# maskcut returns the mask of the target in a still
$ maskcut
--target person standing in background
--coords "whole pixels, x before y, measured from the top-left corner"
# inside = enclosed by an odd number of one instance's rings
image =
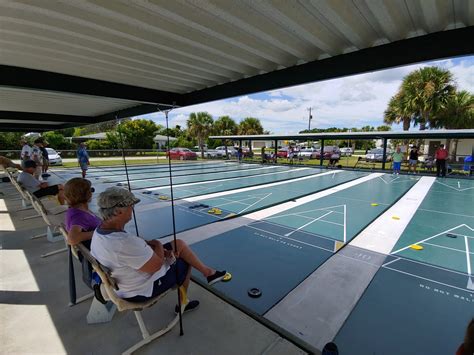
[[[22,147],[20,158],[21,162],[21,166],[24,167],[24,162],[28,160],[30,160],[31,152],[31,148],[28,143],[25,139],[20,140],[20,145],[21,143]]]
[[[36,170],[34,174],[35,178],[38,179],[42,173],[43,157],[42,152],[40,148],[42,145],[42,140],[43,139],[39,138],[34,141],[34,142],[33,146],[31,150],[31,160],[33,160],[36,164]]]
[[[413,146],[409,154],[409,174],[413,169],[413,174],[416,174],[417,172],[418,157],[419,153],[418,152],[418,148],[415,146]]]
[[[41,137],[41,143],[40,147],[39,147],[42,153],[43,160],[42,171],[42,177],[48,177],[51,175],[47,173],[47,171],[49,167],[49,157],[47,149],[46,150],[47,142],[43,140]]]
[[[437,149],[435,154],[436,164],[436,168],[437,174],[436,172],[437,177],[440,177],[440,170],[441,172],[441,176],[444,177],[446,176],[446,161],[448,157],[448,151],[444,148],[444,144],[441,144],[439,148]]]
[[[80,143],[79,147],[77,151],[77,156],[79,165],[82,171],[82,178],[85,178],[88,167],[90,165],[88,152],[87,152],[85,143]]]
[[[393,169],[393,173],[394,175],[398,175],[400,173],[402,160],[403,160],[403,154],[400,147],[397,147],[395,152],[393,154],[392,152]]]

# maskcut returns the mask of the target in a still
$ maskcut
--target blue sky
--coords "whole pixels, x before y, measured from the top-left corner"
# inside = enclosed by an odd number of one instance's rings
[[[404,76],[413,70],[421,67],[433,65],[449,69],[454,75],[458,88],[474,92],[474,56],[456,58],[422,63],[314,83],[296,86],[249,95],[176,109],[170,113],[170,127],[177,125],[185,126],[190,112],[208,111],[215,119],[223,115],[228,115],[238,122],[244,118],[250,116],[259,118],[264,128],[272,133],[283,134],[289,134],[296,133],[308,127],[308,106],[313,108],[312,128],[345,127],[361,127],[367,125],[378,126],[383,124],[383,113],[389,100],[397,91]],[[139,118],[149,118],[160,124],[164,124],[164,114],[155,113],[142,116]],[[392,130],[401,130],[401,127],[393,125]]]

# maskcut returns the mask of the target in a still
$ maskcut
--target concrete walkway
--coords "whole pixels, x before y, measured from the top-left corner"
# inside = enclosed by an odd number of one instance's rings
[[[91,300],[86,301],[73,307],[68,307],[68,291],[67,254],[62,253],[46,258],[40,258],[41,254],[64,247],[63,242],[50,243],[43,239],[30,240],[31,236],[45,232],[45,225],[40,217],[23,221],[22,217],[34,215],[34,210],[16,211],[21,205],[18,194],[10,183],[0,183],[0,341],[2,345],[1,353],[58,354],[89,354],[93,353],[112,354],[120,353],[139,340],[141,335],[132,312],[117,313],[109,324],[87,325],[86,316]],[[302,350],[230,305],[193,283],[188,293],[191,298],[199,299],[201,303],[200,309],[184,317],[184,336],[180,337],[178,327],[166,335],[139,350],[137,354],[271,354],[280,355],[305,354]],[[165,298],[162,302],[143,312],[144,319],[151,330],[157,329],[172,317],[176,299],[173,294]],[[79,297],[89,292],[80,279],[80,270],[76,264],[77,293]]]

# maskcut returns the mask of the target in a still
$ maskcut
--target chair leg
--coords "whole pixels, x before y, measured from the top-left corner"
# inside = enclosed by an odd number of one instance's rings
[[[22,218],[23,221],[36,218],[40,217],[42,216],[38,214],[38,215],[29,216],[25,217]]]
[[[144,323],[140,311],[135,311],[134,313],[136,317],[141,330],[143,336],[143,340],[142,340],[127,350],[122,353],[122,355],[129,355],[131,354],[143,346],[158,338],[162,336],[171,330],[179,321],[179,315],[176,315],[165,327],[154,333],[150,335],[149,334]]]
[[[47,236],[47,233],[43,233],[43,234],[36,235],[30,238],[31,239],[37,239],[42,238]]]
[[[61,249],[57,250],[47,253],[41,255],[41,258],[44,258],[54,255],[64,252],[65,252],[69,249],[66,248]]]
[[[78,304],[88,300],[94,297],[94,293],[92,292],[90,293],[85,295],[81,297],[77,298],[76,299],[74,304],[70,303],[69,304],[70,307],[74,306]]]

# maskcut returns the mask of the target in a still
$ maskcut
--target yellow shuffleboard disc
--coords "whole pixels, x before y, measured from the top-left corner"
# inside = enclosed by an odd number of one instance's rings
[[[423,246],[415,244],[411,245],[410,244],[410,248],[414,250],[422,250],[424,249]]]
[[[371,206],[377,206],[380,204],[376,203],[371,203]]]
[[[392,219],[396,220],[400,220],[400,217],[396,216],[392,216]]]
[[[161,195],[159,197],[160,200],[166,200],[169,198],[167,196]]]
[[[228,271],[223,278],[222,280],[223,282],[227,282],[231,280],[232,278],[232,276]]]

